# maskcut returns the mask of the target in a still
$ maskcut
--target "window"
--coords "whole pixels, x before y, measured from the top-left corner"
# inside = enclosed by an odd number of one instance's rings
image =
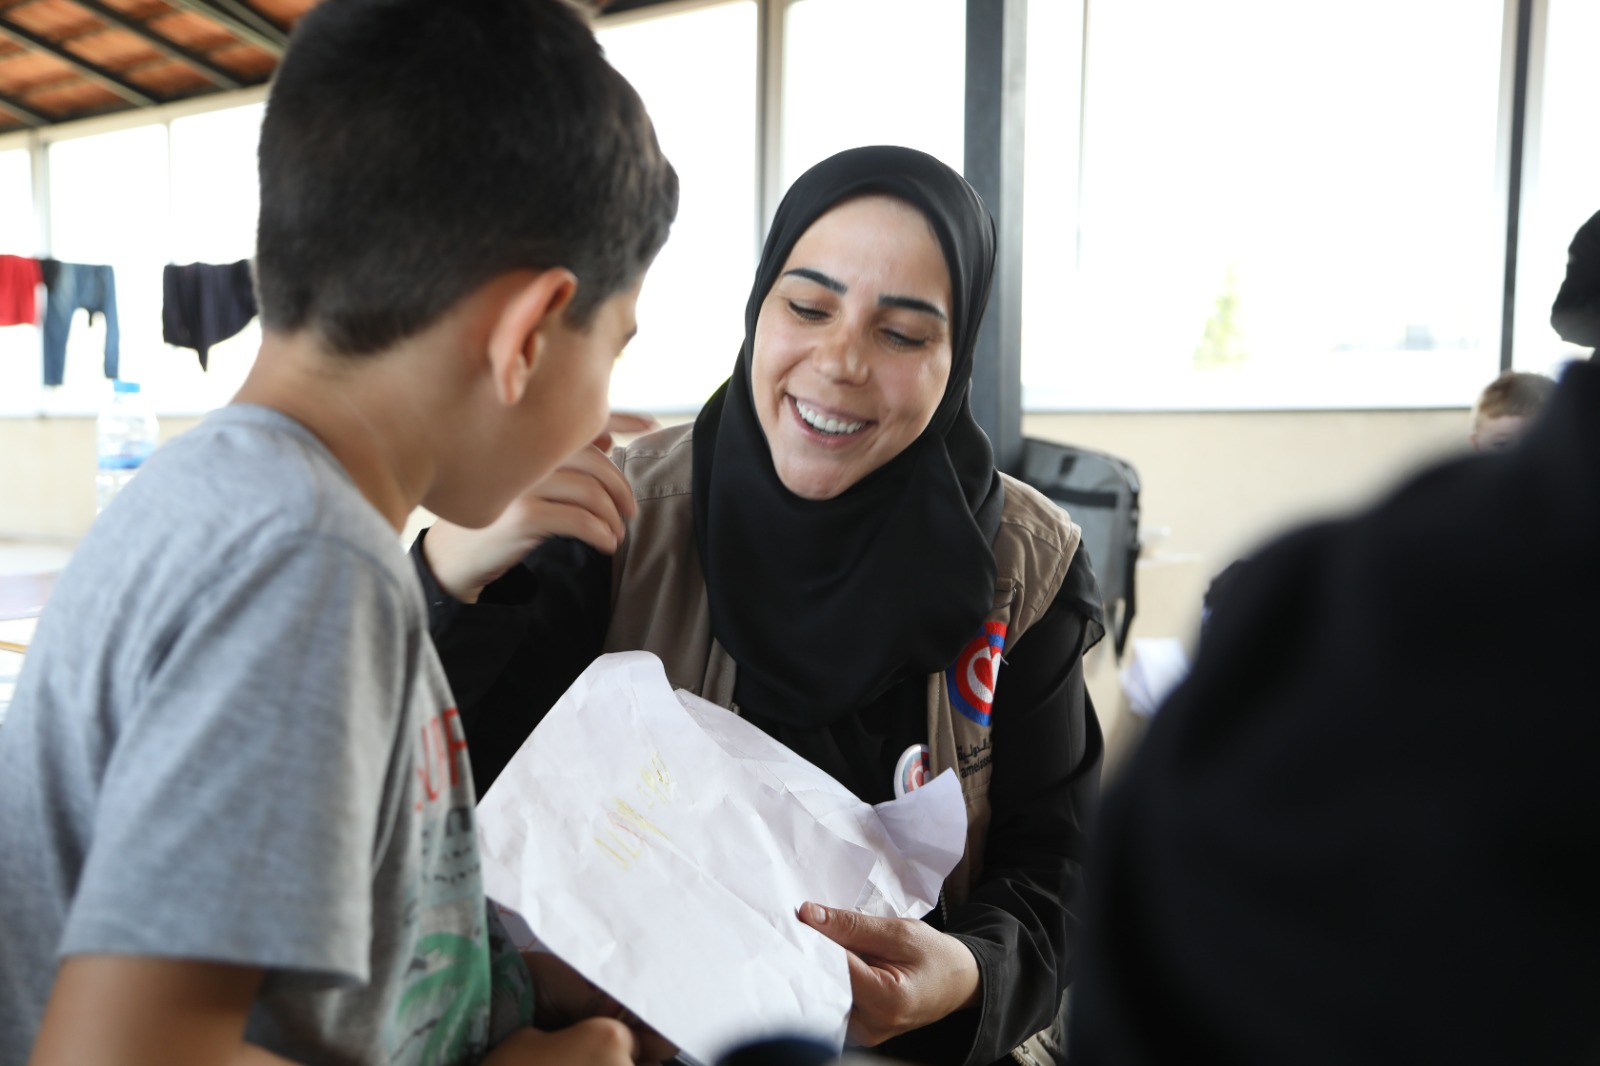
[[[0,210],[0,254],[31,256],[39,251],[37,228],[33,210],[31,157],[26,147],[0,151],[0,204],[4,204],[4,210]]]
[[[250,104],[100,133],[60,136],[48,145],[50,256],[65,262],[110,265],[115,271],[120,340],[119,376],[142,384],[160,414],[199,414],[222,405],[241,385],[260,343],[256,323],[211,350],[209,373],[201,371],[193,351],[169,347],[162,341],[162,270],[167,263],[230,262],[253,255],[258,198],[255,153],[263,107]],[[110,392],[104,376],[105,321],[77,312],[70,328],[63,385],[56,390],[41,387],[40,331],[21,327],[0,332],[0,414],[95,414]],[[23,151],[0,154],[0,195],[6,203],[30,203],[31,159]],[[32,213],[6,211],[0,245],[37,247]]]
[[[0,151],[0,231],[0,254],[35,256],[40,249],[33,203],[31,155],[26,148]],[[0,413],[35,413],[38,406],[27,403],[38,395],[41,366],[39,331],[35,328],[17,325],[0,328]]]
[[[669,239],[651,270],[639,303],[639,332],[613,374],[611,401],[618,410],[696,411],[731,371],[743,337],[743,311],[755,260],[757,137],[756,90],[757,26],[755,2],[740,0],[666,17],[640,20],[601,29],[597,36],[614,66],[635,86],[653,119],[659,141],[680,179],[680,209]],[[715,62],[684,61],[691,56],[716,56]]]
[[[1600,38],[1600,7],[1591,0],[1548,0],[1542,85],[1536,80],[1530,90],[1530,114],[1524,170],[1524,195],[1520,226],[1514,356],[1516,368],[1550,374],[1564,360],[1588,353],[1561,340],[1549,324],[1550,307],[1564,277],[1568,247],[1577,229],[1600,208],[1600,141],[1594,136],[1594,102],[1600,99],[1600,71],[1592,61],[1592,43]]]
[[[196,262],[227,264],[254,256],[259,199],[256,152],[265,105],[254,104],[172,120],[170,127],[171,189],[170,262],[181,264]],[[161,390],[170,405],[181,405],[196,413],[222,405],[238,391],[253,364],[261,339],[259,320],[252,320],[240,333],[210,348],[207,371],[202,372],[194,351],[161,346],[164,381]]]
[[[843,149],[872,144],[899,144],[928,152],[960,171],[963,167],[965,98],[965,0],[795,0],[787,10],[783,64],[782,175],[785,188],[811,165]]]
[[[1029,408],[1211,408],[1458,405],[1468,403],[1498,369],[1504,210],[1496,179],[1504,4],[1501,0],[1360,0],[1314,5],[1267,0],[1130,0],[1089,9],[1081,189],[1073,190],[1071,153],[1028,152],[1029,236],[1029,284],[1024,310],[1023,384]],[[1028,142],[1070,131],[1080,102],[1070,83],[1050,85],[1036,53],[1030,76],[1050,86],[1029,94]],[[1050,199],[1052,187],[1078,202],[1074,219]],[[1054,20],[1052,1],[1031,6],[1030,20]],[[1045,36],[1030,24],[1030,44]]]
[[[171,199],[173,207],[171,236],[173,261],[180,263],[195,262],[228,263],[254,255],[259,196],[256,153],[265,106],[261,103],[174,119],[170,125]]]
[[[168,260],[169,207],[167,126],[150,125],[61,141],[48,146],[50,177],[50,230],[53,258],[70,263],[110,265],[114,269],[121,349],[120,377],[146,386],[159,408],[167,402],[157,382],[149,377],[154,359],[165,355],[161,341],[161,266]],[[102,368],[107,321],[99,315],[91,326],[84,312],[74,314],[67,342],[64,382],[59,392],[46,398],[52,413],[94,413],[110,393]]]

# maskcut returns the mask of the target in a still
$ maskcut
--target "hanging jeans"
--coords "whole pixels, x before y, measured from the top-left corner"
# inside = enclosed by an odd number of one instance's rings
[[[88,312],[92,326],[95,313],[103,313],[105,321],[104,375],[112,380],[118,377],[120,342],[113,267],[108,266],[67,263],[42,259],[40,266],[47,292],[46,308],[43,325],[43,381],[46,386],[59,386],[63,380],[67,341],[73,315],[80,307]]]

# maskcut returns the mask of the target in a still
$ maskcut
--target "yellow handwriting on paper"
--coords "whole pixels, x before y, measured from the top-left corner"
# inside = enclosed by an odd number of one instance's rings
[[[637,787],[647,807],[655,807],[658,803],[667,804],[672,803],[674,783],[659,753],[654,753],[650,762],[640,768],[640,780]]]
[[[626,799],[616,796],[605,812],[607,827],[592,840],[626,871],[644,853],[644,845],[652,843],[649,833],[667,840],[667,835]],[[672,803],[674,790],[672,779],[659,753],[654,753],[650,762],[640,768],[638,790],[646,809]]]

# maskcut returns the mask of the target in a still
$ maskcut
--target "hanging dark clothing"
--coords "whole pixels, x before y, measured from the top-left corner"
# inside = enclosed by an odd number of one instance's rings
[[[1542,416],[1515,450],[1454,461],[1425,473],[1367,514],[1294,532],[1240,567],[1213,615],[1192,673],[1165,706],[1103,802],[1071,1029],[1073,1066],[1221,1063],[1243,1066],[1578,1064],[1600,1062],[1600,912],[1593,867],[1600,850],[1600,689],[1595,662],[1600,623],[1600,365],[1572,364]]]
[[[163,339],[169,344],[196,350],[202,371],[208,369],[209,348],[238,334],[257,314],[249,259],[225,265],[198,263],[183,265],[168,264],[163,271]]]
[[[38,322],[37,287],[41,282],[40,263],[32,258],[10,255],[0,255],[0,326],[17,325],[33,325]]]
[[[105,333],[103,369],[105,378],[116,379],[119,375],[120,337],[117,308],[114,271],[112,266],[68,263],[46,258],[40,262],[42,278],[47,290],[47,300],[42,332],[43,360],[43,383],[47,386],[59,386],[63,382],[67,342],[73,315],[80,308],[88,312],[91,326],[96,312],[105,315]]]

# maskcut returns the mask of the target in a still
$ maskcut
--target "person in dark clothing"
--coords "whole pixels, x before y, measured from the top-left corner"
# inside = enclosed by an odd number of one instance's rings
[[[1214,1062],[1245,1066],[1336,1064],[1571,1064],[1600,1062],[1600,912],[1591,868],[1600,849],[1600,685],[1593,664],[1600,619],[1600,366],[1572,364],[1540,419],[1515,449],[1450,462],[1423,474],[1365,515],[1299,530],[1261,551],[1232,575],[1188,679],[1173,696],[1103,804],[1070,1044],[1074,1066]]]
[[[775,218],[747,308],[745,341],[731,376],[693,423],[647,435],[616,454],[617,467],[592,448],[483,532],[436,524],[415,551],[431,604],[434,636],[457,696],[480,788],[486,787],[566,687],[600,652],[645,649],[661,657],[674,684],[731,708],[830,773],[868,803],[889,799],[947,766],[958,771],[970,814],[967,853],[945,887],[943,905],[921,923],[804,907],[804,919],[854,951],[851,1040],[910,1062],[992,1063],[1029,1040],[1042,1060],[1070,971],[1087,820],[1096,794],[1102,742],[1083,682],[1082,653],[1103,634],[1098,597],[1075,525],[1038,493],[1000,474],[967,403],[974,347],[994,268],[994,222],[972,189],[945,164],[907,149],[869,147],[827,159],[795,183]]]
[[[1596,212],[1577,232],[1570,246],[1567,273],[1552,307],[1551,323],[1558,335],[1571,343],[1590,348],[1600,348],[1600,212]]]

